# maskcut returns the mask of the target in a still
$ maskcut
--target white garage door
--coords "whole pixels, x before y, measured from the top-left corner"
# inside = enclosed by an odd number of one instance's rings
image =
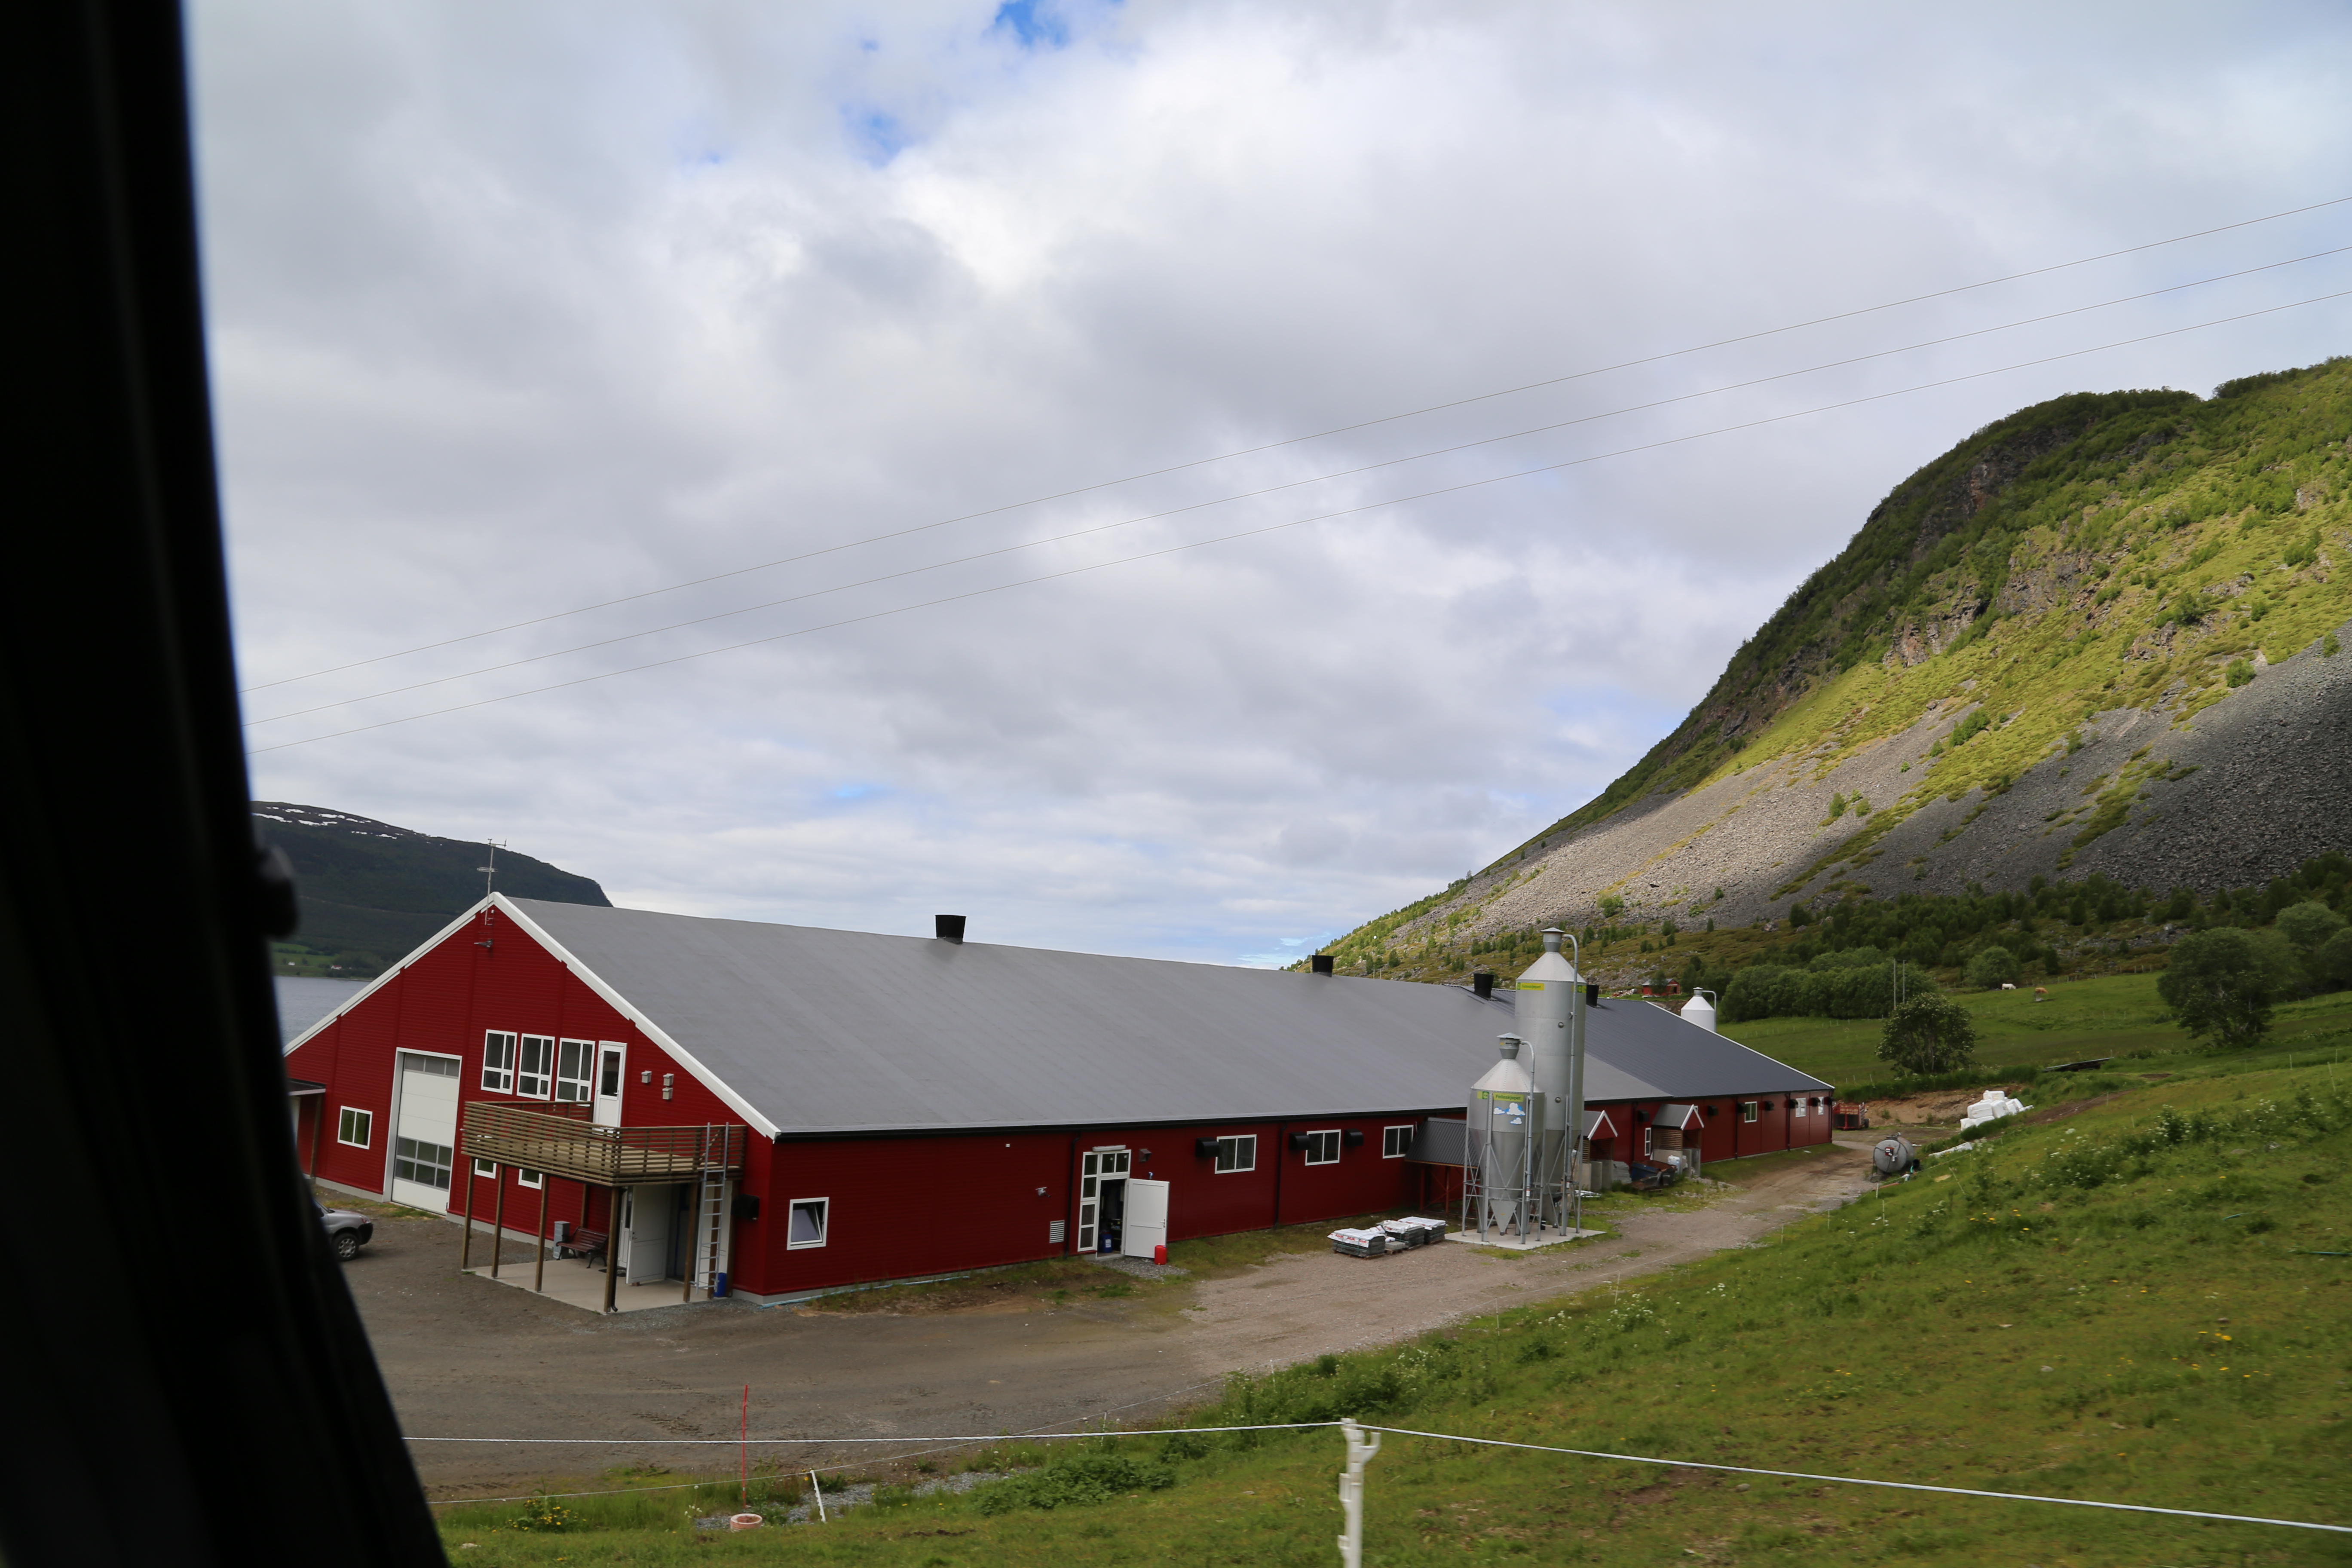
[[[404,1052],[399,1054],[399,1092],[391,1197],[396,1202],[436,1212],[447,1211],[457,1135],[459,1063],[454,1058]]]

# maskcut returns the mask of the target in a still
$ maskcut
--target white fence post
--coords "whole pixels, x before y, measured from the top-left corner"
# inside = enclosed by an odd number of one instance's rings
[[[1351,1418],[1343,1418],[1340,1425],[1347,1446],[1347,1468],[1339,1479],[1339,1495],[1344,1516],[1344,1531],[1337,1538],[1343,1568],[1360,1568],[1364,1489],[1364,1468],[1380,1449],[1381,1438],[1376,1434],[1369,1437]]]

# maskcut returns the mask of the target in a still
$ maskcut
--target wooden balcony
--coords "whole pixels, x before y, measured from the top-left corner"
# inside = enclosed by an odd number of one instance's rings
[[[605,1127],[592,1124],[587,1106],[567,1105],[535,1110],[503,1101],[467,1101],[463,1107],[459,1142],[462,1155],[607,1187],[695,1180],[709,1171],[741,1168],[748,1129],[740,1124]]]

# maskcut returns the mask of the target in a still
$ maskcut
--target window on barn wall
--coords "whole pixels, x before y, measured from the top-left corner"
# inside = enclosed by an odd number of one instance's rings
[[[517,1167],[516,1175],[519,1185],[526,1188],[538,1189],[543,1186],[543,1175],[541,1172]]]
[[[450,1147],[399,1136],[395,1141],[394,1173],[398,1179],[446,1190],[450,1186],[454,1151]]]
[[[499,1172],[499,1164],[493,1161],[477,1158],[473,1162],[473,1173],[476,1178],[496,1180]]]
[[[511,1032],[488,1031],[486,1035],[480,1087],[488,1092],[512,1093],[516,1050],[516,1036]]]
[[[1338,1163],[1340,1157],[1341,1131],[1336,1129],[1304,1133],[1305,1163],[1311,1164]]]
[[[824,1247],[826,1241],[830,1198],[793,1199],[789,1205],[788,1248],[808,1248]]]
[[[524,1035],[520,1039],[520,1058],[515,1093],[522,1097],[544,1100],[550,1098],[555,1042],[552,1037]]]
[[[1384,1127],[1382,1151],[1383,1158],[1402,1158],[1408,1152],[1417,1128],[1411,1125]]]
[[[1755,1122],[1759,1121],[1759,1102],[1753,1100],[1740,1102],[1741,1120],[1745,1122]]]
[[[586,1103],[589,1099],[589,1085],[594,1047],[589,1041],[567,1040],[561,1041],[553,1100],[567,1103]]]
[[[1256,1135],[1239,1135],[1218,1138],[1214,1169],[1218,1173],[1247,1173],[1255,1170],[1257,1143]]]
[[[340,1110],[338,1139],[340,1142],[361,1148],[370,1147],[372,1143],[373,1111],[345,1106]]]

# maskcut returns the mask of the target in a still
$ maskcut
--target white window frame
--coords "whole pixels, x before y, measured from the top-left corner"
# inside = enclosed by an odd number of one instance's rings
[[[555,1065],[555,1037],[524,1034],[520,1036],[515,1093],[520,1098],[546,1100],[551,1098]],[[537,1071],[532,1069],[534,1055],[537,1058]]]
[[[596,1042],[576,1039],[562,1039],[558,1041],[552,1098],[555,1102],[587,1105],[593,1100],[598,1051]]]
[[[1742,1123],[1757,1123],[1760,1119],[1760,1101],[1751,1100],[1739,1102]]]
[[[1654,1126],[1651,1124],[1644,1124],[1642,1129],[1641,1152],[1643,1160],[1646,1162],[1654,1156]]]
[[[475,1158],[472,1163],[473,1179],[496,1181],[499,1178],[500,1167],[496,1161]]]
[[[431,1144],[422,1140],[396,1136],[394,1164],[394,1179],[407,1182],[414,1185],[448,1192],[453,1186],[457,1151],[449,1146]],[[437,1160],[419,1159],[419,1153],[428,1150],[449,1156],[449,1163],[445,1167]],[[422,1178],[414,1172],[424,1171],[442,1173],[446,1179],[438,1182]],[[402,1173],[400,1167],[404,1163],[409,1166],[411,1173]],[[407,1153],[401,1151],[404,1144],[407,1146]]]
[[[1805,1120],[1809,1115],[1805,1099],[1801,1097],[1790,1097],[1794,1102],[1791,1108],[1791,1120]]]
[[[1409,1151],[1417,1130],[1415,1125],[1383,1126],[1382,1158],[1403,1158]]]
[[[512,1031],[487,1030],[485,1036],[480,1087],[483,1091],[505,1094],[513,1092],[517,1054],[517,1035]]]
[[[1335,1129],[1307,1131],[1303,1133],[1310,1142],[1303,1152],[1305,1163],[1310,1165],[1339,1163],[1343,1143],[1342,1130]],[[1318,1158],[1318,1151],[1328,1149],[1328,1153]]]
[[[519,1167],[514,1167],[518,1186],[536,1190],[544,1189],[544,1172]]]
[[[362,1108],[341,1106],[339,1110],[338,1138],[339,1144],[364,1149],[372,1148],[373,1111]],[[355,1140],[348,1135],[355,1119],[361,1137]]]
[[[1246,1173],[1255,1171],[1257,1134],[1223,1136],[1217,1139],[1217,1150],[1213,1162],[1213,1173]]]
[[[829,1237],[830,1197],[804,1197],[789,1200],[786,1210],[787,1250],[821,1248],[826,1246]],[[817,1236],[814,1240],[800,1240],[791,1239],[794,1221],[803,1207],[810,1205],[815,1206]]]

